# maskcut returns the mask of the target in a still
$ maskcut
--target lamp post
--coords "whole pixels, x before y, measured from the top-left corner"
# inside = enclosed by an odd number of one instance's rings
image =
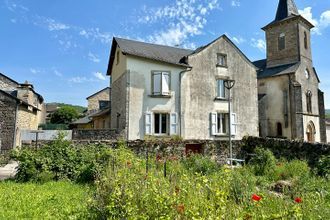
[[[225,87],[228,91],[228,101],[229,121],[229,136],[230,154],[230,165],[232,168],[233,162],[233,157],[232,146],[231,125],[231,90],[234,86],[235,84],[235,80],[228,79],[224,81],[224,85]]]

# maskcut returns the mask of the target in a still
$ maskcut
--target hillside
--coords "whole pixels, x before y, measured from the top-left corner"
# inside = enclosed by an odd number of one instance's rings
[[[58,105],[58,107],[69,106],[75,108],[77,112],[81,114],[82,113],[88,108],[82,106],[76,105],[67,104],[63,103],[48,103],[46,104],[54,105]]]
[[[326,118],[329,118],[330,120],[330,109],[327,109],[326,112]]]

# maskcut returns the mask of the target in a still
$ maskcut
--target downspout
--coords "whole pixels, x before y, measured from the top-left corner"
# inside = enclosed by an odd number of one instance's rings
[[[127,81],[126,85],[127,89],[126,106],[126,115],[125,113],[126,117],[127,131],[126,137],[127,135],[126,139],[127,137],[127,143],[129,140],[129,120],[130,122],[129,118],[130,112],[129,113],[130,99],[130,70],[128,70],[127,73]]]
[[[184,70],[179,73],[179,100],[178,98],[179,106],[179,123],[180,127],[179,132],[179,136],[182,137],[182,113],[181,98],[181,85],[183,72],[184,73],[192,70],[192,67],[186,67],[188,68]]]

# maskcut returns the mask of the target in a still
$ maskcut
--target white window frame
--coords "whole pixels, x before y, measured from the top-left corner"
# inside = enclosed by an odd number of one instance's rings
[[[170,134],[169,130],[170,128],[170,115],[169,113],[159,112],[154,112],[153,115],[153,134],[157,136],[166,136]],[[165,115],[166,115],[166,133],[162,133],[162,116]],[[159,123],[159,133],[156,133],[156,128],[155,124],[156,120],[159,120],[158,121]],[[160,115],[158,119],[156,118],[156,114]]]
[[[151,79],[152,83],[151,89],[152,95],[164,96],[168,96],[170,95],[171,87],[171,72],[169,71],[152,71],[152,75]],[[155,81],[155,77],[156,75],[160,75],[160,80],[158,83]],[[157,83],[160,91],[155,91],[155,87]],[[166,76],[168,76],[168,82],[166,85]],[[167,89],[166,87],[167,85]]]
[[[227,67],[227,56],[226,54],[218,53],[217,56],[217,66],[226,67]]]
[[[212,112],[211,115],[211,134],[214,136],[228,136],[229,134],[228,119],[229,121],[229,113],[219,112]],[[237,117],[236,113],[232,113],[231,116],[231,135],[233,136],[237,135],[237,125],[238,125],[237,121]],[[222,132],[224,131],[223,126],[222,119],[223,121],[223,115],[225,115],[225,121],[226,129],[226,133]],[[219,125],[218,122],[218,118],[220,114],[220,129],[218,129]]]

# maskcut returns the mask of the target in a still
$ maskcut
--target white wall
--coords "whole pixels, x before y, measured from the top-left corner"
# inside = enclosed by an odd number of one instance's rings
[[[330,143],[330,125],[327,125],[326,131],[327,135],[327,142]]]
[[[68,140],[72,140],[72,130],[58,131],[60,130],[42,130],[41,133],[38,134],[38,140],[53,140],[57,138],[59,133],[65,133],[65,139]],[[35,141],[36,139],[36,133],[30,130],[22,130],[21,133],[21,141],[24,142]]]

